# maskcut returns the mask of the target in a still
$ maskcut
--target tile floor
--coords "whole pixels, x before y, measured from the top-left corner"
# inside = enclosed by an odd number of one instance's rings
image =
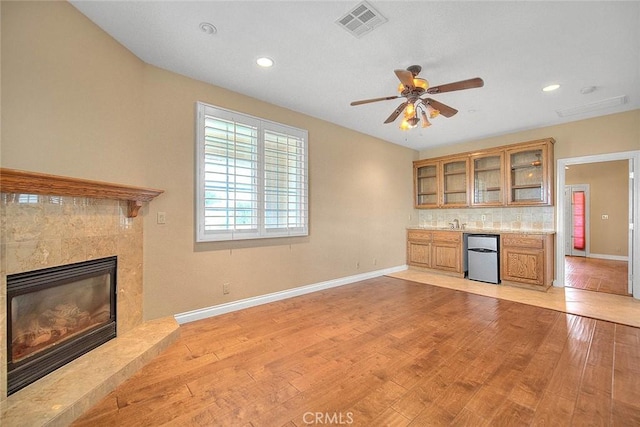
[[[589,291],[581,289],[552,287],[545,292],[500,285],[493,285],[440,274],[409,269],[404,271],[391,274],[389,276],[468,292],[522,303],[569,313],[622,324],[635,327],[640,327],[640,300],[625,296]]]

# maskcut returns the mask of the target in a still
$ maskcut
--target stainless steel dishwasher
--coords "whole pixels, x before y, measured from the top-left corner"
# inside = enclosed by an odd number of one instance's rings
[[[470,234],[468,237],[468,247],[467,251],[468,257],[468,279],[496,284],[500,283],[499,272],[499,236],[487,234]]]

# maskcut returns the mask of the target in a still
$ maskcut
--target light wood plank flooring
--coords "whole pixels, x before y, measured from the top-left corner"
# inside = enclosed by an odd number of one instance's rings
[[[180,340],[75,422],[75,426],[115,425],[120,426],[292,426],[315,425],[400,426],[450,425],[497,426],[532,425],[640,425],[640,329],[633,327],[446,288],[389,277],[382,277],[182,325]]]
[[[628,262],[624,261],[609,260],[583,257],[565,256],[565,286],[580,289],[613,294],[628,296]]]

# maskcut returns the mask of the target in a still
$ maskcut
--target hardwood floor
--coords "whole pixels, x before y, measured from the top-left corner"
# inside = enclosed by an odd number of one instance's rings
[[[319,425],[394,426],[457,425],[489,426],[540,425],[640,425],[640,329],[504,300],[388,277],[382,277],[182,325],[180,340],[77,420],[73,426],[115,425],[120,426],[288,426]]]
[[[583,257],[565,256],[565,286],[575,288],[627,296],[629,295],[628,288],[628,262],[624,261],[609,260]]]

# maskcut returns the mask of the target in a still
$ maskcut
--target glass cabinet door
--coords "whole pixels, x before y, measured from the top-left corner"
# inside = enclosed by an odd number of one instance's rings
[[[548,172],[547,171],[546,146],[533,147],[535,148],[516,150],[507,150],[509,169],[509,204],[544,204],[548,202],[549,183],[547,179]]]
[[[437,192],[438,188],[437,163],[434,163],[415,168],[416,202],[416,206],[437,206],[438,201]]]
[[[477,155],[471,157],[472,194],[471,195],[472,205],[484,205],[482,206],[502,205],[504,193],[503,153],[499,153],[488,155]]]
[[[468,206],[468,182],[467,178],[468,168],[468,158],[462,159],[453,159],[450,161],[441,161],[442,181],[442,206]]]

